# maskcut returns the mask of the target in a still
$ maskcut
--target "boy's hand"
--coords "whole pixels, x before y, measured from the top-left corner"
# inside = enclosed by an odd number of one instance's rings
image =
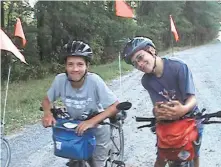
[[[91,120],[87,120],[82,122],[78,125],[76,129],[76,133],[81,136],[82,136],[85,131],[90,128],[92,128],[96,126],[96,124],[90,119]]]
[[[51,113],[47,113],[49,114],[44,114],[43,118],[42,119],[42,123],[45,128],[50,127],[56,123],[56,121]]]
[[[172,100],[172,101],[165,103],[167,104],[162,104],[161,107],[165,109],[166,111],[167,109],[168,114],[170,114],[171,115],[173,119],[178,119],[183,116],[188,112],[186,107],[183,104],[176,100]]]
[[[176,120],[183,116],[184,114],[185,116],[186,110],[186,109],[184,105],[182,105],[179,101],[173,100],[175,101],[165,102],[156,102],[154,107],[154,111],[156,119],[160,121],[161,120]]]

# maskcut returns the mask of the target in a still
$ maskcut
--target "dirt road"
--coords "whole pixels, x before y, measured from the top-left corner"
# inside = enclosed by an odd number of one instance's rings
[[[151,116],[151,112],[152,105],[147,93],[141,85],[140,80],[142,73],[135,70],[133,72],[122,77],[122,89],[120,89],[119,79],[114,80],[109,84],[112,90],[119,96],[121,101],[129,100],[133,105],[131,110],[128,111],[128,117],[124,126],[125,138],[125,160],[127,164],[131,164],[135,167],[152,167],[156,156],[155,153],[155,135],[151,133],[149,129],[137,130],[138,123],[136,123],[133,117],[136,116]],[[175,56],[182,59],[188,64],[192,71],[197,90],[197,96],[200,108],[206,107],[209,113],[221,110],[221,43],[216,43],[214,44],[209,44],[175,53]],[[66,160],[53,156],[53,147],[51,137],[51,128],[45,129],[39,124],[28,126],[22,131],[12,136],[8,136],[8,138],[12,148],[12,161],[10,167],[14,167],[18,166],[23,167],[64,167]],[[209,125],[205,127],[201,152],[201,167],[221,167],[221,125]]]

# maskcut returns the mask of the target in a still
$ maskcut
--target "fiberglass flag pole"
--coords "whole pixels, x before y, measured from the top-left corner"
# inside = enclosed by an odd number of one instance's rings
[[[121,54],[119,51],[119,57],[118,55],[119,63],[119,68],[120,82],[120,97],[122,97],[122,78],[121,65]]]
[[[116,0],[115,3],[116,16],[127,18],[133,18],[134,20],[135,16],[133,10],[124,0]],[[119,67],[120,83],[120,88],[121,98],[122,96],[122,78],[121,63],[121,56],[120,51],[118,56],[119,62]]]

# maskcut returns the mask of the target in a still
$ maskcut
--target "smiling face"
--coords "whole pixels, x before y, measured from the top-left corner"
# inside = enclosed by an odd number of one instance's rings
[[[140,50],[138,51],[132,56],[131,61],[134,67],[143,72],[147,73],[151,73],[154,67],[154,65],[155,59],[153,55],[148,52],[144,50]]]
[[[68,57],[67,58],[65,67],[69,78],[72,80],[77,82],[77,81],[81,80],[84,76],[86,72],[86,71],[88,68],[87,64],[84,58],[76,56],[70,56]]]

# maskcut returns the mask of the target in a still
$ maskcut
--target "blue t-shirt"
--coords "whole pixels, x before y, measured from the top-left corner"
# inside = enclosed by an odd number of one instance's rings
[[[151,74],[144,74],[141,81],[144,88],[148,91],[153,104],[157,102],[168,101],[169,99],[176,100],[180,101],[183,104],[185,104],[185,100],[187,99],[189,95],[195,95],[195,88],[191,71],[190,70],[186,64],[181,60],[173,58],[163,58],[164,67],[162,76],[160,77],[156,77],[155,75]],[[194,111],[198,110],[198,106],[195,106],[193,110]]]

